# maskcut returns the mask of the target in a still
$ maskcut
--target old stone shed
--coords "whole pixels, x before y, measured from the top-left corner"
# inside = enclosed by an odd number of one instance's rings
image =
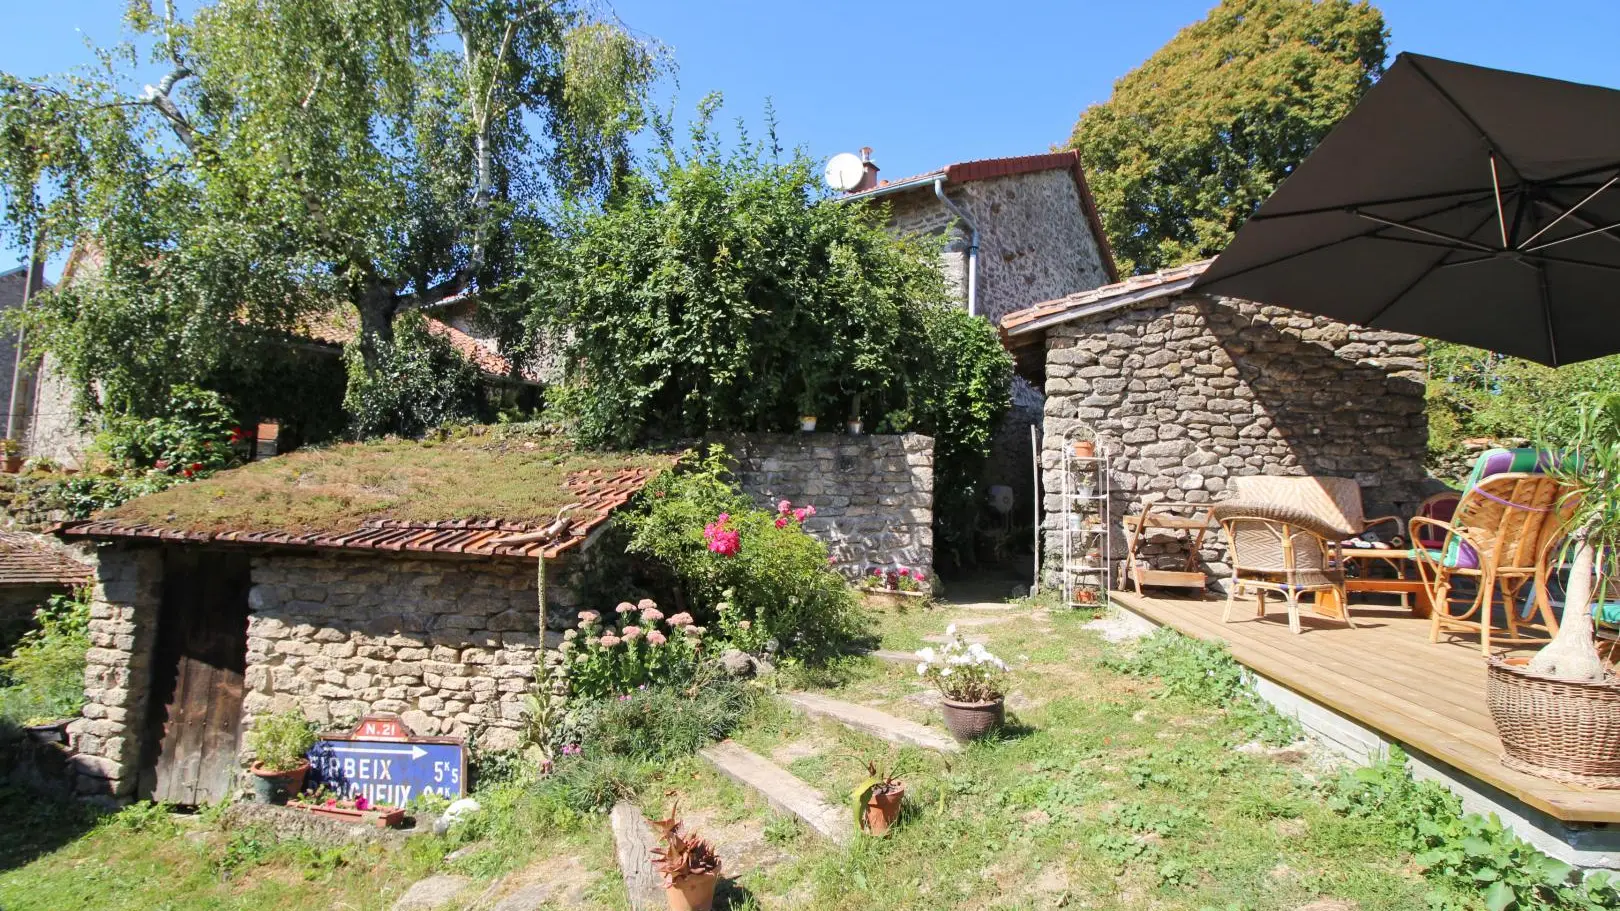
[[[1197,503],[1217,500],[1230,477],[1257,474],[1310,474],[1353,478],[1360,485],[1367,515],[1411,515],[1424,495],[1427,426],[1424,408],[1424,347],[1416,337],[1367,329],[1256,302],[1189,293],[1188,289],[1209,264],[1204,261],[1128,280],[1026,309],[1002,322],[1011,345],[1044,354],[1046,407],[1043,441],[1043,583],[1054,583],[1061,564],[1060,492],[1064,435],[1080,421],[1091,427],[1116,461],[1111,480],[1115,561],[1125,553],[1118,517],[1137,509],[1146,493]],[[1210,535],[1201,559],[1217,580],[1230,573],[1217,535]],[[1155,547],[1158,560],[1178,554],[1176,546],[1164,541]]]
[[[241,734],[261,715],[292,708],[331,728],[370,712],[398,712],[418,734],[472,737],[488,749],[514,746],[542,641],[540,604],[542,589],[550,628],[562,629],[583,609],[579,585],[596,531],[674,457],[576,455],[540,441],[492,437],[428,444],[393,441],[302,451],[140,499],[57,532],[68,539],[93,541],[97,562],[83,716],[71,727],[80,792],[196,804],[226,796],[241,765]]]

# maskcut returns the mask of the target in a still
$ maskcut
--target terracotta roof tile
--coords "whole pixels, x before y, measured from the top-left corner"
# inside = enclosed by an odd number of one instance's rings
[[[90,567],[65,554],[60,547],[36,535],[11,532],[0,532],[0,585],[57,585],[71,587],[87,583],[93,574]]]
[[[340,532],[291,533],[234,531],[216,532],[190,531],[110,519],[70,523],[58,527],[55,533],[68,538],[148,538],[181,542],[303,547],[336,550],[455,554],[507,558],[554,558],[581,545],[617,509],[629,502],[662,468],[658,467],[636,467],[613,470],[591,469],[572,472],[564,483],[577,502],[562,513],[568,524],[555,535],[541,537],[547,526],[490,519],[465,519],[427,522],[378,519],[364,522],[360,527]]]
[[[1000,323],[1005,334],[1016,336],[1139,300],[1150,299],[1184,290],[1205,271],[1213,260],[1202,260],[1149,274],[1133,276],[1125,280],[1043,303],[1008,314]]]

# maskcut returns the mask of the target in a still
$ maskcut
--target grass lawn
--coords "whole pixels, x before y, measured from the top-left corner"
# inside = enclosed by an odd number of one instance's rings
[[[733,882],[727,894],[731,908],[898,909],[1185,909],[1189,911],[1403,911],[1425,907],[1425,883],[1385,821],[1330,811],[1316,784],[1325,774],[1312,756],[1293,750],[1237,750],[1248,738],[1236,717],[1163,694],[1162,686],[1110,671],[1099,662],[1110,647],[1082,628],[1085,616],[1020,609],[1008,612],[931,610],[882,617],[885,648],[913,650],[953,619],[1014,666],[1009,735],[950,757],[906,749],[798,716],[772,701],[759,709],[735,739],[793,771],[841,807],[871,758],[892,758],[908,786],[906,816],[889,838],[832,847],[693,758],[668,765],[640,801],[650,817],[678,802],[682,815],[715,840]],[[327,849],[219,829],[206,815],[181,823],[159,813],[130,811],[96,825],[15,792],[0,793],[0,908],[387,909],[409,882],[438,871],[472,876],[471,898],[505,876],[515,882],[559,862],[580,882],[576,893],[556,908],[626,908],[605,817],[560,821],[509,788],[491,795],[485,829],[457,841],[421,836],[394,847]],[[939,724],[937,704],[910,667],[861,658],[813,681],[844,700],[867,703],[925,723]]]

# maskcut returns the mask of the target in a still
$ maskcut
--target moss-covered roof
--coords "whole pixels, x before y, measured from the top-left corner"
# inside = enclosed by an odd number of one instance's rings
[[[92,537],[139,536],[352,548],[534,555],[536,548],[509,549],[494,543],[502,536],[550,526],[567,507],[568,531],[545,548],[549,555],[581,538],[678,457],[665,453],[603,453],[577,450],[555,437],[503,426],[463,429],[443,440],[386,440],[312,448],[261,461],[134,500],[62,530],[67,536]]]

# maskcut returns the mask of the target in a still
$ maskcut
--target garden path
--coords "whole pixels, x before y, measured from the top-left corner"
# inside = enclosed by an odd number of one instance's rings
[[[774,809],[796,816],[822,836],[838,844],[847,843],[854,835],[853,824],[848,813],[827,803],[818,791],[792,774],[732,740],[727,740],[703,749],[700,754],[730,779],[758,791]]]

